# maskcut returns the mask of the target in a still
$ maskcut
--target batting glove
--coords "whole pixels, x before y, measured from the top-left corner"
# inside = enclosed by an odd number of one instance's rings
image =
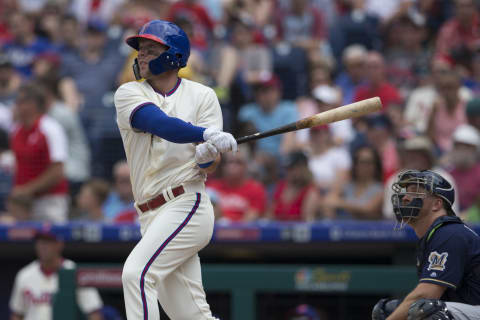
[[[237,143],[234,137],[229,133],[221,131],[213,127],[206,129],[203,134],[204,141],[208,142],[215,146],[218,151],[222,153],[230,151],[236,152],[238,147],[237,148]]]
[[[201,167],[203,167],[207,166],[217,158],[218,152],[217,148],[215,146],[208,142],[197,145],[196,148],[195,159],[197,164]]]

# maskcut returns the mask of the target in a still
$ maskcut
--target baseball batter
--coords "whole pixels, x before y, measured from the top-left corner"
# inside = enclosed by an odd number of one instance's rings
[[[212,315],[203,290],[198,252],[209,243],[213,232],[214,216],[212,205],[205,191],[206,172],[214,169],[219,160],[219,152],[236,151],[237,143],[231,134],[221,131],[223,123],[219,102],[213,90],[201,84],[178,78],[178,70],[186,65],[190,51],[189,41],[184,31],[174,24],[166,21],[154,20],[144,25],[136,36],[127,38],[126,43],[139,52],[133,67],[136,78],[146,80],[126,83],[115,92],[115,104],[117,111],[117,120],[129,164],[136,209],[139,215],[142,237],[125,262],[122,278],[126,311],[128,320],[159,320],[158,300],[171,320],[215,319]]]

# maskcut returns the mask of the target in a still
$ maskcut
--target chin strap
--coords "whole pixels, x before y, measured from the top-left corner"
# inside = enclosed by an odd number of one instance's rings
[[[133,70],[136,80],[138,80],[142,79],[142,76],[140,74],[140,68],[138,62],[138,60],[139,59],[135,58],[134,63],[132,66]]]

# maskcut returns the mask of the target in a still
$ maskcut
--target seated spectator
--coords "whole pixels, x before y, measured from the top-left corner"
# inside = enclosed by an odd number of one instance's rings
[[[447,165],[448,171],[455,180],[458,185],[457,189],[458,195],[455,200],[459,204],[462,211],[468,208],[474,204],[476,199],[480,193],[480,164],[478,154],[480,147],[480,134],[474,127],[465,124],[457,127],[453,135],[453,148],[448,156],[449,159]]]
[[[387,76],[390,81],[400,91],[402,98],[408,97],[411,91],[425,78],[431,55],[427,49],[423,47],[426,37],[425,19],[416,19],[408,13],[393,20],[390,26],[390,33],[394,33],[393,37],[397,39],[396,43],[391,43],[386,50],[385,58],[388,62],[387,71]]]
[[[459,190],[452,176],[449,174],[436,163],[436,158],[434,152],[434,146],[430,139],[426,136],[414,136],[406,139],[403,143],[399,145],[398,152],[399,156],[399,170],[394,173],[387,181],[385,184],[383,210],[383,217],[387,219],[394,219],[394,215],[391,198],[393,194],[392,185],[402,171],[407,170],[431,170],[439,174],[447,180],[453,186],[455,190]],[[458,201],[454,201],[453,207],[455,212],[460,212],[459,210]]]
[[[336,184],[343,184],[348,179],[348,175],[351,165],[351,159],[349,153],[344,147],[336,146],[333,142],[331,130],[330,126],[325,125],[323,126],[317,126],[310,129],[309,154],[308,164],[313,176],[315,184],[322,194],[328,193]]]
[[[263,216],[266,208],[266,191],[262,184],[249,176],[248,172],[248,162],[250,158],[247,147],[243,148],[241,146],[236,154],[230,153],[225,153],[221,178],[207,181],[207,186],[211,189],[215,190],[218,196],[218,205],[220,212],[220,220],[225,221],[238,222],[236,221],[248,222],[253,221]]]
[[[33,202],[32,199],[27,198],[11,197],[6,198],[6,211],[0,217],[0,223],[13,223],[27,221],[31,220],[32,212],[32,206]]]
[[[11,62],[9,57],[5,54],[0,54],[0,108],[4,111],[0,111],[0,115],[1,119],[0,126],[6,130],[9,130],[11,127],[11,108],[14,103],[15,97],[20,86],[21,86],[22,80],[20,75],[13,66]],[[8,115],[4,114],[8,112]]]
[[[382,43],[381,42],[379,30],[379,19],[366,10],[365,3],[367,1],[345,1],[348,11],[340,17],[332,27],[330,33],[330,38],[333,52],[339,61],[342,53],[346,47],[357,44],[365,47],[370,50],[379,50]]]
[[[277,183],[274,193],[272,203],[267,213],[267,217],[275,220],[284,221],[314,221],[316,218],[316,213],[319,197],[313,182],[312,175],[308,167],[308,157],[302,152],[296,151],[289,154],[285,162],[286,172],[286,177]]]
[[[255,92],[255,102],[250,104],[244,105],[239,112],[239,121],[245,123],[249,123],[254,126],[257,131],[266,131],[298,120],[298,113],[293,102],[281,100],[281,85],[277,77],[270,74],[268,78],[264,78],[256,85]],[[278,156],[288,150],[283,150],[283,144],[290,139],[294,139],[295,133],[291,132],[282,135],[278,135],[259,140],[256,144],[257,150],[260,152],[267,153],[274,156]]]
[[[109,194],[110,188],[109,184],[103,180],[94,178],[84,183],[76,197],[76,204],[79,215],[74,218],[84,221],[96,222],[100,222],[104,221],[103,204],[107,198]]]
[[[6,131],[5,131],[0,128],[0,212],[5,211],[5,203],[8,195],[12,187],[13,173],[13,165],[14,159],[11,151],[9,147],[8,135]]]
[[[35,33],[34,28],[35,19],[31,16],[21,11],[17,11],[8,17],[9,21],[9,30],[12,35],[12,39],[4,44],[3,45],[2,49],[7,55],[12,64],[23,77],[28,78],[32,75],[32,67],[34,59],[37,55],[45,52],[54,50],[54,47],[46,40],[37,36]]]
[[[118,215],[124,214],[127,212],[136,212],[134,205],[134,201],[130,177],[130,171],[127,162],[123,160],[121,160],[114,165],[113,172],[114,181],[112,190],[102,206],[106,221],[114,221]]]
[[[69,208],[68,193],[68,184],[64,174],[64,167],[68,153],[67,139],[64,131],[58,122],[46,115],[47,107],[47,99],[44,92],[34,84],[27,84],[20,87],[15,106],[15,112],[18,123],[11,136],[11,148],[15,155],[16,163],[16,170],[14,180],[14,186],[9,195],[14,198],[23,198],[33,200],[32,219],[59,223],[67,221],[67,213]]]
[[[383,173],[382,174],[382,181],[386,181],[399,167],[399,156],[397,150],[397,145],[393,130],[392,124],[389,118],[384,115],[376,115],[374,116],[368,117],[367,124],[368,122],[368,129],[366,135],[368,144],[372,145],[380,155]]]
[[[459,94],[460,84],[460,79],[458,73],[452,71],[445,75],[444,76],[439,84],[439,94],[434,102],[428,124],[427,131],[430,138],[435,144],[441,154],[449,151],[452,147],[452,134],[458,126],[467,122],[466,115],[466,101],[461,98]]]
[[[367,51],[364,46],[357,44],[352,44],[344,49],[342,56],[342,59],[344,70],[340,72],[335,81],[336,85],[342,90],[343,98],[343,105],[354,102],[354,95],[358,86],[364,83],[365,79],[365,62],[367,55]]]
[[[358,101],[377,96],[379,96],[382,102],[383,108],[386,111],[392,104],[402,104],[402,99],[398,90],[398,89],[388,82],[386,78],[385,61],[382,55],[378,52],[373,51],[368,54],[366,60],[366,83],[358,87],[354,96],[354,101]]]
[[[455,16],[443,24],[438,34],[436,44],[436,50],[435,55],[449,60],[454,64],[461,65],[468,69],[470,63],[472,54],[479,49],[480,33],[479,35],[480,26],[480,22],[477,5],[474,0],[455,0]]]
[[[354,219],[369,220],[381,218],[381,209],[383,197],[382,166],[381,160],[379,155],[373,147],[368,146],[364,146],[359,148],[353,153],[352,160],[351,179],[343,186],[327,195],[324,204],[325,207],[324,212],[324,216],[340,219]]]
[[[293,309],[289,311],[288,310],[287,316],[284,320],[321,320],[326,319],[323,310],[318,310],[312,306],[305,304],[300,304]]]

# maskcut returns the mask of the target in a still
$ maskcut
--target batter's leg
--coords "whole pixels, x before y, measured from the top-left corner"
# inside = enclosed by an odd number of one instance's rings
[[[128,320],[159,320],[159,315],[157,300],[157,286],[164,282],[167,277],[186,261],[204,247],[209,242],[213,229],[213,209],[208,201],[201,201],[202,194],[191,194],[183,195],[169,202],[156,213],[155,217],[144,233],[142,238],[132,251],[126,261],[122,273],[122,280],[125,304]],[[187,299],[186,303],[191,302]]]
[[[209,305],[208,305],[202,283],[200,260],[197,253],[180,266],[161,283],[157,287],[158,296],[162,307],[170,318],[176,320],[188,320],[192,319],[205,320],[212,320],[217,319],[212,316]]]

